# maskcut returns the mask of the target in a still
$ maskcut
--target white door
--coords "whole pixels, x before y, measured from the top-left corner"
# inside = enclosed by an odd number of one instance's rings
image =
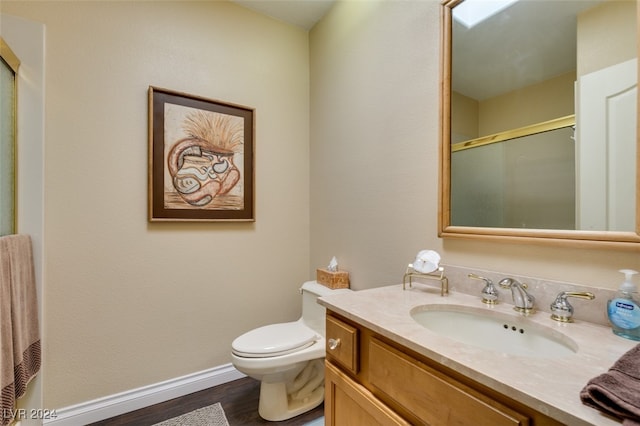
[[[635,231],[636,163],[637,58],[585,75],[578,79],[576,90],[577,103],[576,122],[577,126],[576,137],[576,227],[581,230]]]

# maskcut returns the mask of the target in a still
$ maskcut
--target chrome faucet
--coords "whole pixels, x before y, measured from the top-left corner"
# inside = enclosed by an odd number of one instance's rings
[[[498,303],[499,294],[491,279],[485,278],[472,273],[467,276],[470,278],[484,281],[485,285],[481,292],[482,296],[482,302],[486,304],[492,305]]]
[[[514,309],[519,312],[526,314],[531,312],[533,310],[535,298],[526,291],[527,285],[512,278],[504,278],[499,282],[499,286],[506,289],[511,289],[514,305]]]
[[[556,321],[563,322],[572,322],[574,309],[567,299],[569,297],[581,298],[591,300],[595,298],[595,294],[588,292],[575,292],[563,291],[558,294],[554,302],[550,306],[551,314],[551,318]]]

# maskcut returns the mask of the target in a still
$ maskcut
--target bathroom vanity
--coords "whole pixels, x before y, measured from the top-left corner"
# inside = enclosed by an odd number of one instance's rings
[[[637,343],[614,336],[609,327],[581,321],[562,323],[551,320],[548,312],[538,311],[525,317],[515,312],[510,304],[484,305],[477,296],[454,292],[441,298],[439,289],[426,285],[416,284],[404,291],[400,285],[372,289],[322,298],[319,303],[327,308],[326,329],[327,350],[325,385],[325,417],[327,425],[407,425],[411,424],[446,425],[590,425],[607,426],[621,423],[581,403],[578,393],[590,379],[605,372],[613,363]],[[483,347],[456,340],[427,328],[414,319],[411,314],[431,306],[477,311],[490,316],[497,315],[509,324],[508,333],[512,323],[516,334],[526,329],[543,329],[569,343],[573,350],[561,355],[546,354],[514,355],[491,349],[491,340]]]

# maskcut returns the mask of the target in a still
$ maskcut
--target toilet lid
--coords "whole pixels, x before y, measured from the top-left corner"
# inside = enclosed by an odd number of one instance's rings
[[[300,322],[290,322],[263,326],[250,331],[236,338],[232,343],[232,349],[234,353],[240,356],[258,358],[282,355],[297,351],[309,346],[319,337],[314,331]]]

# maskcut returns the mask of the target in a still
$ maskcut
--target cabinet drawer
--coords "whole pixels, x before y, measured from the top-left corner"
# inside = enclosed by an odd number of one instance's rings
[[[354,374],[358,372],[358,329],[332,316],[327,316],[326,321],[326,349],[327,357]]]
[[[383,394],[390,398],[429,425],[514,426],[529,426],[529,418],[436,371],[379,340],[373,338],[369,346],[369,379],[371,384]]]
[[[409,426],[411,425],[378,400],[365,388],[353,380],[330,363],[326,361],[325,378],[325,425],[330,426],[371,426],[375,425],[386,426]]]

